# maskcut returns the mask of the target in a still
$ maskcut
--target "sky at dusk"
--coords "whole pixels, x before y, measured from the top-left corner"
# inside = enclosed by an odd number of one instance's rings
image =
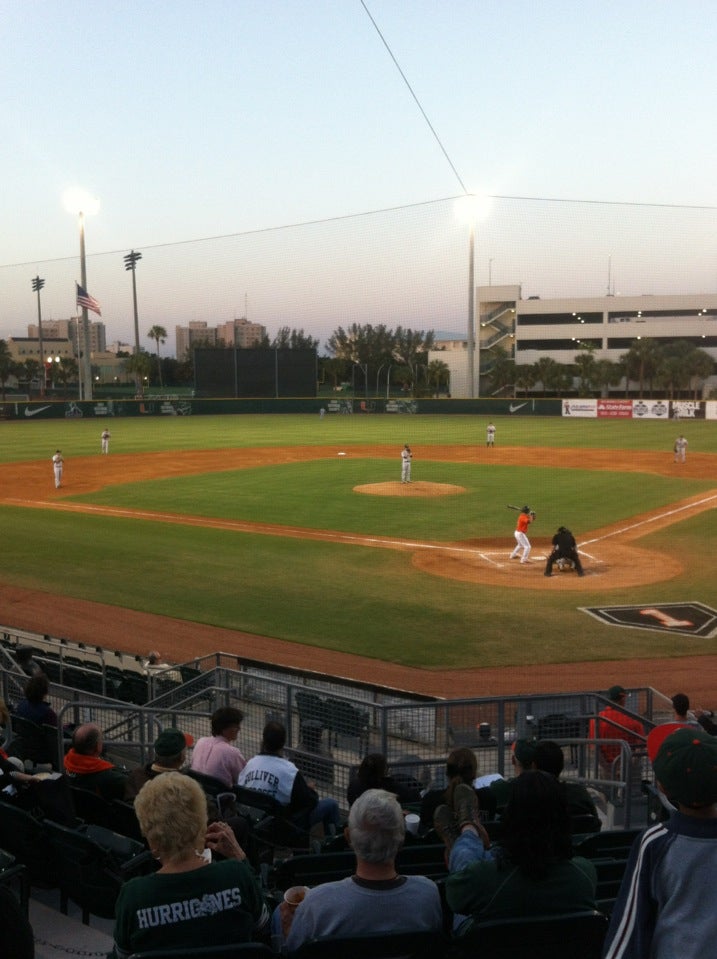
[[[281,325],[302,328],[323,340],[338,326],[357,322],[459,331],[466,328],[468,233],[452,199],[467,191],[492,198],[476,226],[476,283],[521,284],[524,296],[601,295],[610,287],[615,294],[714,293],[717,288],[717,88],[713,67],[717,29],[714,2],[514,0],[158,0],[106,2],[0,0],[0,72],[3,90],[0,215],[0,337],[23,336],[38,314],[30,280],[43,276],[43,319],[74,316],[74,281],[80,277],[77,222],[62,204],[64,190],[77,186],[100,199],[100,211],[86,222],[88,289],[101,302],[108,341],[133,339],[131,282],[121,259],[131,248],[143,252],[136,274],[141,332],[158,323],[170,332],[166,353],[174,352],[174,326],[205,319],[211,326],[245,314],[275,334]]]

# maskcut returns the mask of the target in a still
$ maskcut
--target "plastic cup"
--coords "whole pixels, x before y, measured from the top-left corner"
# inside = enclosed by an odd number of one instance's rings
[[[306,886],[294,886],[286,890],[284,896],[284,901],[291,907],[296,908],[303,900],[310,888]]]
[[[418,832],[420,824],[420,816],[414,813],[408,813],[405,817],[405,823],[406,831],[415,836]]]

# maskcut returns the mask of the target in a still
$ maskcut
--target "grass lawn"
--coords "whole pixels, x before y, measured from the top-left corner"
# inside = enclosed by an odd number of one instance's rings
[[[695,561],[717,534],[717,511],[713,510],[640,540],[640,545],[668,550],[682,559],[687,572],[670,582],[602,594],[506,589],[448,581],[414,569],[407,553],[139,521],[0,506],[3,535],[3,582],[238,629],[423,667],[489,666],[713,652],[713,641],[607,627],[581,611],[580,606],[694,599],[715,604],[717,592],[709,563]],[[535,536],[551,536],[557,523],[568,522],[575,530],[592,529],[709,488],[716,484],[650,475],[518,467],[481,466],[420,460],[421,479],[464,485],[466,494],[429,500],[364,497],[350,491],[353,484],[397,479],[400,444],[483,443],[484,424],[473,417],[367,417],[249,416],[110,421],[113,452],[303,444],[394,443],[398,451],[395,459],[335,459],[114,487],[83,499],[98,503],[443,541],[502,535],[512,549],[513,514],[505,510],[506,502],[527,501],[539,511]],[[675,433],[674,423],[497,419],[498,444],[669,450]],[[2,423],[0,461],[44,458],[58,445],[67,456],[97,453],[104,421]],[[717,453],[717,423],[681,425],[693,449]]]

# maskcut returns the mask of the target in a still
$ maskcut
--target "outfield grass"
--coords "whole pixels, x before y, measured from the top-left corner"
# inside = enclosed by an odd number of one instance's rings
[[[717,597],[710,563],[698,559],[717,533],[717,510],[644,538],[639,545],[670,550],[684,561],[686,574],[667,583],[607,593],[509,589],[453,582],[415,570],[407,553],[120,519],[0,507],[3,532],[3,581],[92,600],[430,668],[505,665],[713,652],[713,641],[604,626],[575,606],[693,600],[715,604]],[[427,458],[415,462],[416,478],[466,486],[465,495],[426,500],[365,497],[350,492],[353,484],[397,479],[400,444],[461,443],[483,445],[484,422],[472,417],[248,417],[110,421],[114,452],[308,444],[395,443],[395,459],[335,459],[112,487],[83,500],[125,506],[446,541],[503,535],[511,548],[513,520],[504,503],[524,499],[540,511],[535,536],[550,535],[559,522],[568,522],[576,530],[596,528],[716,485],[654,475],[437,463]],[[675,424],[512,419],[497,420],[499,445],[670,450]],[[67,458],[97,452],[103,422],[2,423],[0,461],[45,458],[59,445]],[[717,452],[716,423],[681,424],[693,450]],[[51,631],[51,602],[48,598],[48,627]]]
[[[399,450],[403,444],[451,444],[484,445],[487,418],[475,416],[384,415],[376,416],[355,414],[351,416],[329,415],[322,420],[313,415],[248,415],[80,420],[9,421],[0,423],[0,462],[46,458],[59,446],[66,457],[99,453],[101,430],[108,424],[112,433],[111,451],[118,453],[181,449],[185,450],[326,444],[349,447],[354,444],[396,444]],[[717,423],[713,421],[674,422],[523,417],[496,417],[497,446],[524,446],[671,451],[677,433],[683,431],[689,440],[689,452],[717,453]]]

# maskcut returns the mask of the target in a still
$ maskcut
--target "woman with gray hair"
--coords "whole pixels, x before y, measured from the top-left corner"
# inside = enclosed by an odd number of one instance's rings
[[[178,772],[166,772],[146,783],[137,796],[134,804],[141,830],[153,855],[161,864],[157,873],[128,880],[121,889],[115,910],[114,957],[123,959],[138,951],[230,944],[251,941],[254,934],[265,929],[270,918],[257,881],[229,825],[220,821],[207,826],[207,806],[204,792],[195,780]],[[212,861],[211,852],[220,853],[224,861]]]
[[[286,944],[289,954],[307,940],[325,936],[343,937],[400,933],[441,931],[442,915],[439,893],[434,881],[422,876],[400,876],[396,870],[395,859],[405,837],[404,816],[395,796],[385,790],[369,789],[356,800],[351,808],[345,834],[356,855],[356,870],[352,876],[336,882],[325,883],[310,890],[295,912]]]

